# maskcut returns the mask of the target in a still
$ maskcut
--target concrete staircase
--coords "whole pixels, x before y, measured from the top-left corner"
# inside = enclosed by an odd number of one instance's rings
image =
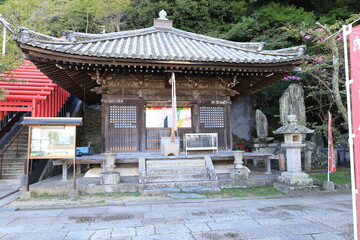
[[[139,159],[140,169],[142,164],[143,172],[144,193],[149,195],[162,193],[195,192],[217,192],[219,191],[217,178],[212,173],[212,163],[210,158],[210,165],[208,160],[204,158],[175,158],[171,159]]]
[[[7,179],[15,179],[20,180],[24,172],[24,164],[26,160],[27,156],[28,138],[28,127],[25,127],[18,137],[11,145],[6,151],[3,156],[2,175],[2,179],[6,180]],[[17,135],[17,133],[15,133],[5,146],[0,150],[0,154],[4,151]]]

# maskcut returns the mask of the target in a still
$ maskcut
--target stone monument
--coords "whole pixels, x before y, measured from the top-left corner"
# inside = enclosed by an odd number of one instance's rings
[[[276,144],[270,143],[271,140],[273,140],[273,137],[268,137],[268,123],[267,119],[265,115],[261,110],[257,109],[256,112],[256,128],[257,138],[253,139],[254,143],[253,148],[253,152],[264,154],[273,154],[275,149]],[[257,163],[258,159],[253,159],[253,165],[257,167]],[[269,169],[268,173],[272,172]],[[270,166],[269,164],[266,165]]]
[[[297,124],[296,115],[288,115],[289,123],[272,132],[275,134],[284,134],[284,143],[280,146],[286,148],[287,171],[282,173],[278,178],[277,182],[274,183],[274,187],[279,190],[287,194],[298,195],[303,194],[309,191],[315,191],[319,190],[318,186],[313,185],[313,180],[305,173],[301,171],[301,148],[305,146],[302,142],[302,135],[305,135],[307,133],[313,133],[314,130],[309,129],[302,125]]]
[[[256,112],[256,128],[257,138],[260,139],[266,139],[268,136],[268,123],[267,119],[265,115],[261,110],[257,109]]]
[[[287,116],[290,115],[296,115],[298,120],[298,123],[305,126],[306,125],[306,121],[304,97],[304,91],[302,87],[298,84],[291,84],[280,98],[279,100],[280,106],[280,120],[283,126],[287,124]]]

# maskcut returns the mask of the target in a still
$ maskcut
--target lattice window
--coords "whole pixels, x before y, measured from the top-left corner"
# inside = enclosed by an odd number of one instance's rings
[[[200,126],[204,128],[223,128],[224,126],[224,108],[222,107],[200,107]]]
[[[110,106],[109,113],[109,124],[110,128],[136,128],[137,125],[136,122],[137,115],[136,106]]]

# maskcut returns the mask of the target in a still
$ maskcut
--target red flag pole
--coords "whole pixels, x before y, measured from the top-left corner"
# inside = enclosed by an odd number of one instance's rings
[[[336,162],[334,158],[334,152],[333,147],[334,149],[333,141],[332,122],[332,115],[329,111],[328,114],[328,181],[330,181],[330,173],[332,172],[336,172]]]

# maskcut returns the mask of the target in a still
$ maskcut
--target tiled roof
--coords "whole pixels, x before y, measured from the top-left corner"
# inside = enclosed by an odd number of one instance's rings
[[[165,21],[166,25],[158,24],[155,19],[155,23],[153,27],[136,30],[102,34],[89,34],[66,31],[66,38],[62,39],[53,37],[22,28],[17,41],[23,44],[56,52],[68,54],[101,58],[130,59],[173,61],[207,62],[240,63],[252,63],[256,64],[290,62],[298,60],[303,56],[304,47],[302,46],[277,50],[263,50],[265,43],[245,43],[229,41],[205,36],[184,31],[174,28]]]

